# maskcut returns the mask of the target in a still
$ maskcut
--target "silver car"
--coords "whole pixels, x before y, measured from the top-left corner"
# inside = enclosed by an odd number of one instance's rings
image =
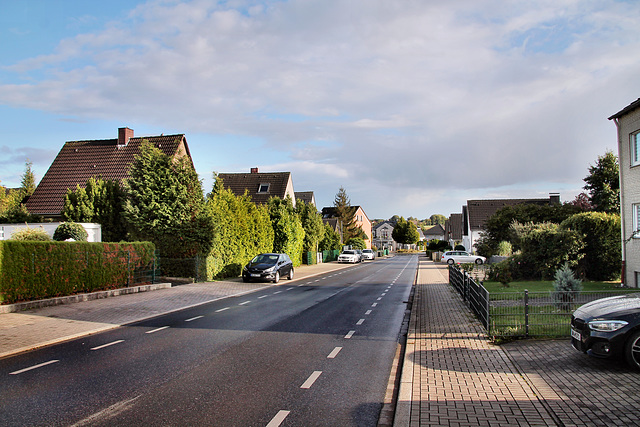
[[[459,264],[474,263],[479,265],[486,262],[486,258],[478,255],[473,255],[468,252],[464,251],[446,251],[442,256],[440,261],[445,262],[450,265]]]
[[[374,260],[375,258],[375,253],[373,250],[369,249],[363,249],[362,252],[362,256],[363,260]]]

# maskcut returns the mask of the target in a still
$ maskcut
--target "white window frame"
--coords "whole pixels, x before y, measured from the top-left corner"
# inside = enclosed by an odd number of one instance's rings
[[[260,183],[257,192],[259,194],[265,194],[269,193],[270,185],[270,183]],[[260,191],[265,187],[266,185],[266,189],[264,191]]]
[[[632,233],[633,238],[640,238],[640,203],[637,203],[632,205],[632,220],[633,228]]]
[[[630,134],[630,156],[631,166],[635,166],[640,165],[640,131]]]

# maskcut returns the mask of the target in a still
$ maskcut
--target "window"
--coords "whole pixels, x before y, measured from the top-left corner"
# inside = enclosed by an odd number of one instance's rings
[[[640,238],[640,204],[633,204],[633,237],[636,238]]]
[[[268,193],[269,191],[270,184],[268,183],[262,183],[259,185],[258,192],[259,193]]]
[[[632,134],[630,144],[631,144],[630,148],[631,166],[640,165],[640,132],[635,132],[637,133]]]

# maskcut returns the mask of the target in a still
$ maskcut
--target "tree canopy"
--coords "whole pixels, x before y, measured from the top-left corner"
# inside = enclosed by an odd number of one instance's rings
[[[620,213],[620,207],[619,168],[618,157],[611,151],[607,151],[604,156],[599,156],[595,165],[589,166],[589,174],[584,179],[585,185],[583,188],[588,191],[591,204],[596,211],[610,213]]]
[[[392,233],[392,237],[396,242],[404,244],[413,244],[417,243],[420,237],[416,227],[414,223],[406,220],[402,217],[400,217],[394,227]]]

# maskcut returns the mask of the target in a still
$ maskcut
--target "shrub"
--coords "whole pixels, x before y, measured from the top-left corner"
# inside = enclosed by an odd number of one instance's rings
[[[11,240],[30,241],[51,241],[51,238],[42,227],[37,228],[33,228],[26,226],[28,227],[20,228],[18,229],[11,234]]]
[[[57,227],[55,231],[53,236],[53,240],[58,241],[65,241],[69,239],[73,239],[74,241],[78,241],[87,242],[88,234],[82,225],[74,222],[64,222]]]
[[[345,242],[345,245],[351,246],[354,249],[364,249],[366,248],[366,244],[364,240],[362,238],[354,237],[355,238],[351,238]]]
[[[557,307],[562,310],[567,311],[571,310],[571,304],[573,301],[576,293],[582,290],[582,281],[574,276],[573,272],[569,267],[567,263],[555,272],[554,290],[552,293],[553,299]]]
[[[510,257],[513,253],[513,248],[511,243],[507,241],[503,241],[498,244],[497,251],[497,255],[500,256],[505,256]]]
[[[494,281],[500,282],[503,286],[508,287],[509,283],[513,281],[512,260],[508,259],[492,265],[491,266],[489,272],[489,280]]]
[[[457,246],[456,244],[454,250],[459,251],[466,251],[466,249],[463,245],[459,244]]]

